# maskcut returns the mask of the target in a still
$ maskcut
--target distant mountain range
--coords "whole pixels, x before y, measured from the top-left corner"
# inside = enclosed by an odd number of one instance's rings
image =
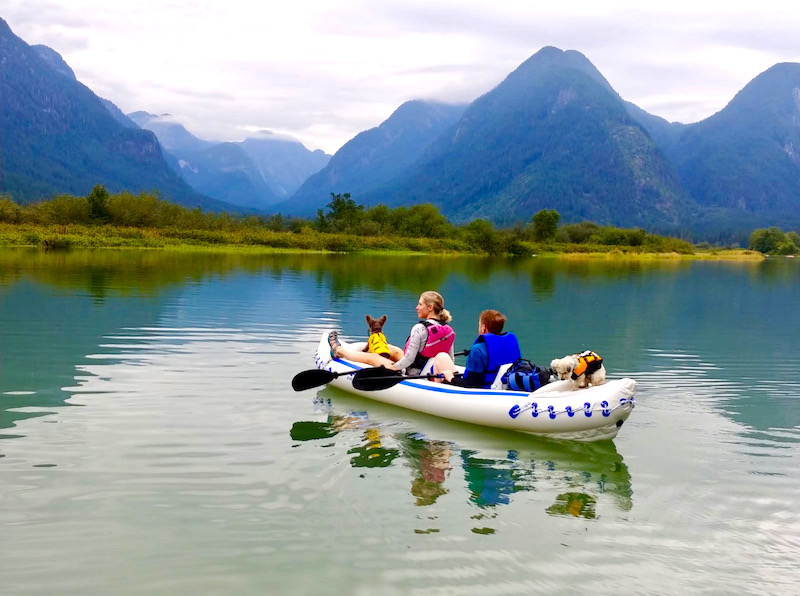
[[[180,204],[221,211],[232,207],[196,192],[167,166],[160,146],[152,132],[122,126],[95,94],[76,80],[73,72],[56,52],[44,46],[31,47],[12,33],[6,22],[0,18],[0,185],[0,192],[8,193],[17,200],[28,201],[64,193],[87,195],[95,184],[103,183],[110,192],[128,190],[135,192],[158,190],[164,196]]]
[[[208,195],[242,207],[253,208],[263,211],[273,211],[272,206],[290,197],[307,178],[324,167],[331,157],[321,150],[309,151],[298,141],[263,132],[256,138],[248,138],[241,142],[218,142],[203,140],[193,135],[169,114],[156,115],[140,111],[126,115],[137,125],[154,133],[169,157],[168,162],[192,187]]]
[[[378,127],[362,132],[344,145],[323,169],[306,180],[288,201],[276,206],[276,209],[306,215],[313,215],[320,206],[320,198],[325,199],[323,205],[330,200],[330,193],[349,193],[354,196],[358,196],[375,188],[399,175],[419,160],[429,144],[437,138],[462,115],[466,105],[449,105],[435,102],[409,101],[400,106],[387,120]]]
[[[676,174],[647,132],[631,117],[621,99],[588,60],[578,52],[546,48],[523,63],[498,86],[472,103],[454,126],[447,129],[426,150],[422,158],[395,179],[353,198],[372,204],[382,202],[391,206],[424,202],[436,203],[452,219],[462,222],[481,217],[505,224],[530,220],[531,216],[542,208],[556,208],[566,221],[590,220],[627,226],[676,225],[691,206]]]
[[[559,210],[563,222],[589,221],[669,232],[694,230],[702,235],[725,235],[726,230],[740,231],[768,225],[792,227],[800,224],[800,64],[778,64],[755,78],[720,112],[697,124],[670,123],[622,99],[584,55],[547,46],[532,56],[495,88],[469,105],[455,122],[443,128],[437,137],[421,139],[414,160],[374,178],[363,176],[363,165],[394,158],[400,144],[363,132],[333,156],[328,166],[308,180],[283,207],[289,213],[306,214],[328,203],[330,192],[349,192],[358,203],[397,206],[431,201],[456,223],[482,217],[501,224],[530,221],[531,215],[544,208]],[[392,127],[393,116],[374,131]]]
[[[797,226],[800,221],[800,63],[780,63],[760,74],[740,91],[723,110],[701,122],[685,127],[675,141],[664,146],[665,153],[675,166],[685,188],[700,205],[710,210],[709,219],[730,225],[758,227],[770,225]]]
[[[288,197],[311,175],[326,165],[330,156],[319,150],[310,151],[297,141],[264,133],[239,143],[222,143],[198,139],[167,115],[157,116],[142,111],[125,116],[112,102],[98,97],[77,80],[72,70],[57,52],[44,45],[30,46],[13,34],[5,21],[0,19],[0,171],[0,190],[23,202],[65,193],[86,195],[96,183],[104,184],[109,191],[129,190],[134,192],[158,190],[164,197],[184,205],[218,211],[263,212]]]
[[[457,224],[482,216],[502,225],[526,222],[541,208],[558,209],[564,223],[591,220],[599,223],[713,237],[775,224],[785,228],[800,226],[800,63],[778,64],[756,77],[720,112],[696,124],[671,123],[622,99],[589,60],[579,52],[548,47],[531,56],[496,87],[467,106],[424,101],[407,101],[379,126],[358,134],[331,157],[320,151],[310,151],[297,141],[266,134],[237,143],[223,143],[196,138],[172,116],[135,112],[127,115],[83,86],[58,53],[45,46],[27,46],[0,20],[0,190],[25,201],[60,193],[86,194],[96,182],[112,190],[156,190],[177,203],[213,209],[248,210],[310,216],[329,202],[331,193],[349,193],[359,204],[399,206],[430,201]]]

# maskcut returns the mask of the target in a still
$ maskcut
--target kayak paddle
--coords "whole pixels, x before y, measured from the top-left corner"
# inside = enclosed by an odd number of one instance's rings
[[[323,385],[328,383],[340,376],[352,374],[352,371],[336,373],[330,371],[319,369],[312,369],[299,372],[292,380],[292,386],[295,391],[302,391]]]
[[[356,371],[333,372],[321,369],[310,369],[301,372],[294,376],[292,380],[292,386],[295,391],[301,391],[324,385],[341,376],[353,375]],[[360,373],[368,373],[376,371],[387,371],[393,374],[399,374],[398,371],[389,370],[382,367],[366,368],[357,371]]]

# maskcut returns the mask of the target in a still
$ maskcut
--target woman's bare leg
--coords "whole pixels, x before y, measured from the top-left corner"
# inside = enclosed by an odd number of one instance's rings
[[[438,354],[434,358],[433,371],[434,375],[445,374],[446,380],[451,380],[456,369],[456,365],[450,357],[448,353],[443,352]],[[442,378],[434,378],[434,382],[442,382]]]
[[[402,349],[396,346],[389,344],[390,358],[393,362],[397,362],[403,358],[404,353]]]
[[[346,349],[340,345],[335,348],[336,358],[343,358],[352,361],[371,365],[375,367],[382,366],[386,366],[387,367],[394,363],[393,361],[375,353],[364,352],[359,350]]]
[[[331,355],[337,358],[343,358],[352,361],[371,365],[375,367],[382,366],[389,367],[396,361],[401,359],[403,355],[403,351],[397,347],[392,345],[388,345],[390,352],[390,359],[378,354],[356,350],[344,348],[338,340],[338,332],[334,331],[329,334],[328,340],[331,350]]]

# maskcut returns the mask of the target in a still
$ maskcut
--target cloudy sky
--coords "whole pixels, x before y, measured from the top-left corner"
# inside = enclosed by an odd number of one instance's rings
[[[800,4],[770,0],[719,3],[700,0],[651,3],[615,0],[546,2],[534,0],[297,0],[255,3],[251,0],[2,0],[0,15],[25,43],[47,45],[59,52],[83,83],[127,112],[169,113],[198,137],[211,140],[240,140],[264,130],[290,135],[310,147],[333,153],[356,134],[382,123],[402,102],[416,98],[468,103],[492,88],[528,57],[547,45],[582,51],[624,99],[671,121],[696,122],[720,110],[750,80],[777,62],[800,62]]]

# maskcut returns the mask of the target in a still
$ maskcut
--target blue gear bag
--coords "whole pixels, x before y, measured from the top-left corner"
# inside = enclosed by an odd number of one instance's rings
[[[503,376],[501,380],[506,385],[512,390],[519,391],[532,392],[551,382],[551,371],[535,364],[526,359],[519,359],[513,364]]]

